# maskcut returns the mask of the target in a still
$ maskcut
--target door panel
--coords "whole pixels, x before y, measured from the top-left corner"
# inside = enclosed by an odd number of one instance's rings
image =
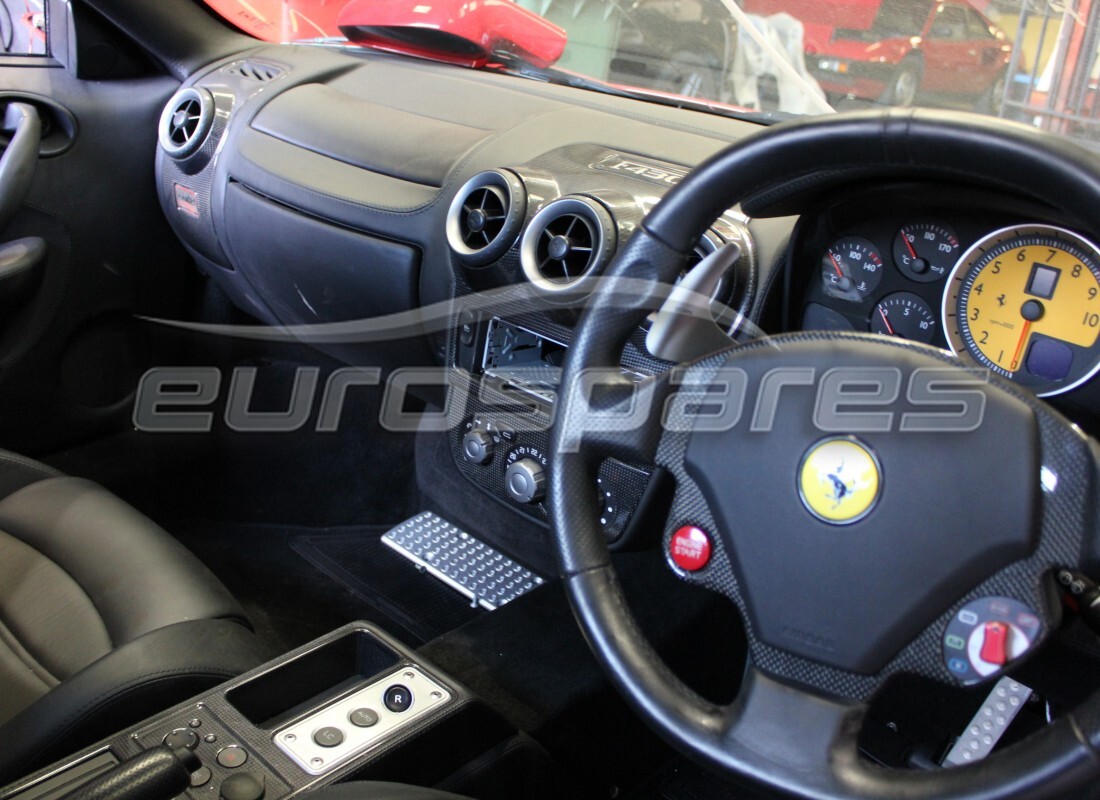
[[[41,237],[47,246],[44,274],[30,297],[16,307],[0,311],[0,446],[38,454],[128,425],[130,398],[141,372],[161,356],[156,327],[138,321],[134,315],[181,317],[189,310],[196,280],[191,263],[167,227],[156,199],[153,168],[158,114],[179,83],[149,63],[138,71],[128,60],[124,78],[103,78],[103,62],[98,63],[99,80],[86,80],[47,58],[6,58],[0,66],[1,105],[13,94],[36,101],[53,116],[42,142],[58,141],[58,120],[72,120],[65,147],[48,148],[36,163],[32,182],[15,217],[0,233],[0,244],[24,237]],[[103,25],[94,26],[98,54],[104,58]],[[133,49],[132,43],[119,44],[119,52]]]

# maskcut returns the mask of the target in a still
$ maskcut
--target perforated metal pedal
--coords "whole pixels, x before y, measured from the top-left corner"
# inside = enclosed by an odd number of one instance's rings
[[[946,767],[976,762],[987,757],[1033,692],[1030,688],[1006,676],[996,683],[984,703],[967,726],[966,731],[959,738],[942,763]]]
[[[422,512],[395,527],[382,536],[383,543],[427,572],[466,596],[473,604],[492,611],[544,583],[544,579],[432,512]]]

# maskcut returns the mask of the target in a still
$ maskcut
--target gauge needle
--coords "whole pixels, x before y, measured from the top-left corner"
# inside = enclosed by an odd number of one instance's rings
[[[843,273],[842,269],[836,257],[830,252],[828,254],[831,261],[838,276],[838,277],[843,278],[845,277]]]
[[[903,233],[902,238],[909,252],[913,259],[917,259],[918,257],[912,244],[907,235]]]
[[[1015,372],[1018,368],[1020,356],[1028,335],[1030,329],[1031,321],[1025,319],[1020,337],[1010,367],[1010,371]]]
[[[884,309],[879,305],[878,310],[883,321],[886,327],[887,331],[890,335],[896,335],[896,334],[889,321],[886,313]]]

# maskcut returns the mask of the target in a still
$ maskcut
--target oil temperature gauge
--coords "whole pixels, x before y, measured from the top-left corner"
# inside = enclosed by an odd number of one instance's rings
[[[915,294],[907,292],[898,292],[886,296],[877,303],[872,314],[870,325],[872,332],[888,335],[924,343],[931,343],[936,331],[936,321],[932,310],[928,303]]]
[[[821,272],[825,294],[831,297],[856,302],[863,301],[877,287],[882,276],[883,264],[881,256],[876,247],[869,241],[860,237],[850,236],[836,241],[826,252],[822,260]]]
[[[897,233],[893,246],[893,256],[898,269],[907,277],[917,282],[928,283],[943,279],[954,266],[958,258],[959,241],[955,233],[949,226],[935,222],[922,221],[904,225]]]

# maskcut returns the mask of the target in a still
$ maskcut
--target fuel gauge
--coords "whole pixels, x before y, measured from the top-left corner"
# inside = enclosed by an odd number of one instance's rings
[[[955,233],[949,226],[937,222],[923,221],[904,225],[897,233],[893,246],[893,256],[898,269],[907,277],[917,282],[930,283],[944,278],[957,262],[959,254],[959,241]]]

